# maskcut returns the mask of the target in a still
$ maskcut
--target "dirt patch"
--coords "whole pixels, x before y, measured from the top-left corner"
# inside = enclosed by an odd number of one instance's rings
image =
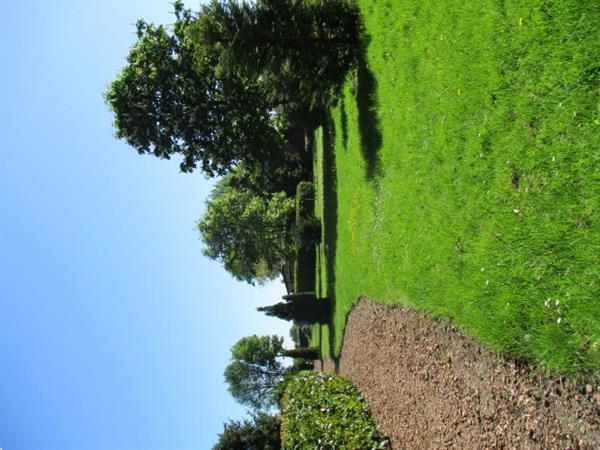
[[[363,299],[354,308],[347,323],[343,348],[338,368],[340,373],[353,379],[371,407],[374,420],[385,435],[390,436],[393,449],[444,448],[477,449],[487,448],[550,449],[600,448],[600,387],[588,385],[580,390],[566,388],[562,380],[530,375],[526,368],[499,358],[457,331],[454,327],[398,305],[382,305]],[[332,370],[329,362],[323,369]]]

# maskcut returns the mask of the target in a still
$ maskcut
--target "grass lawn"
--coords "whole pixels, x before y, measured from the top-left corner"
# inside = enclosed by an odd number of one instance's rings
[[[322,218],[324,238],[317,252],[317,292],[335,298],[334,323],[314,329],[325,355],[339,356],[346,316],[361,294],[382,302],[403,303],[448,319],[489,347],[512,356],[530,358],[546,371],[579,375],[600,370],[600,104],[600,2],[591,0],[543,1],[484,0],[477,2],[410,0],[362,0],[361,4],[366,30],[366,50],[355,80],[349,81],[328,125],[318,132],[315,177],[317,188],[316,214]]]

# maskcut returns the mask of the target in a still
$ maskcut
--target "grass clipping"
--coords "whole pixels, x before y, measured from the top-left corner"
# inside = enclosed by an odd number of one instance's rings
[[[291,380],[286,390],[282,403],[282,449],[302,449],[306,448],[323,449],[389,449],[388,440],[381,435],[373,423],[369,409],[363,398],[351,381],[338,375],[304,371],[300,373]]]

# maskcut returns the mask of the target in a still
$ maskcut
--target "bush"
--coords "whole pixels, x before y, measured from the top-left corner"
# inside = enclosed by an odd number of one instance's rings
[[[283,356],[295,358],[302,358],[308,360],[314,360],[320,358],[320,352],[318,348],[312,347],[300,347],[293,349],[287,349],[283,351]]]
[[[337,375],[311,372],[301,372],[288,382],[282,401],[282,411],[281,435],[283,449],[302,449],[306,448],[323,449],[359,449],[364,450],[389,449],[388,440],[380,435],[373,422],[367,405],[359,392],[349,380]]]
[[[304,181],[298,184],[296,191],[295,243],[296,248],[296,252],[294,268],[294,282],[296,291],[314,290],[315,286],[316,268],[316,252],[315,245],[320,242],[321,234],[321,230],[320,223],[314,214],[315,203],[314,194],[314,187],[313,183]]]
[[[308,346],[312,336],[312,326],[308,325],[296,324],[294,323],[290,330],[290,336],[296,347],[306,347]]]
[[[296,234],[297,246],[299,250],[303,248],[308,248],[320,242],[321,236],[321,225],[319,220],[315,217],[314,212],[315,205],[314,186],[312,182],[304,181],[298,184],[296,192]]]
[[[213,446],[212,450],[231,450],[235,449],[258,450],[278,450],[281,448],[280,435],[280,422],[278,417],[263,413],[252,416],[252,420],[234,421],[224,424],[224,431],[220,433],[218,442]]]
[[[305,292],[296,292],[291,294],[283,295],[282,298],[283,299],[287,301],[315,301],[317,300],[316,295],[314,291],[307,291]]]
[[[294,371],[313,370],[314,368],[314,360],[310,359],[298,358],[293,359],[293,363],[292,367]]]
[[[293,321],[300,324],[328,323],[331,315],[331,301],[328,299],[321,299],[317,300],[298,300],[281,302],[274,305],[267,306],[258,308],[258,311],[265,312],[268,316],[277,317],[283,320]]]

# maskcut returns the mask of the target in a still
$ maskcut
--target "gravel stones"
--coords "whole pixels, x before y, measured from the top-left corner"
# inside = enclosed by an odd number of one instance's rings
[[[350,314],[347,324],[341,357],[338,366],[326,361],[320,370],[337,370],[354,381],[369,404],[375,421],[382,433],[390,437],[393,449],[448,448],[474,449],[489,448],[550,449],[591,449],[600,447],[600,392],[597,387],[589,385],[577,391],[566,388],[563,380],[531,375],[525,365],[501,359],[463,335],[450,325],[398,305],[384,305],[361,299]]]

